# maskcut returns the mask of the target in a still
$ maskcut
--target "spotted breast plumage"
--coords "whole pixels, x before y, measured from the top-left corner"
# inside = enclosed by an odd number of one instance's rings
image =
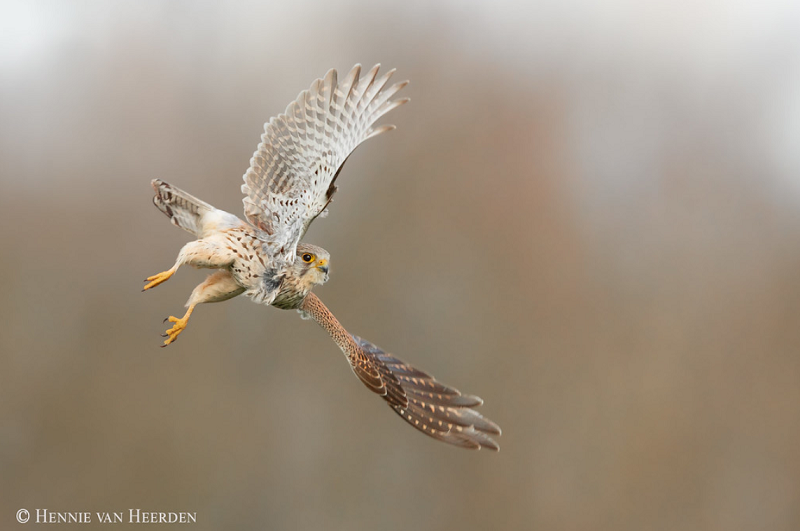
[[[331,337],[347,357],[355,374],[369,389],[383,397],[394,411],[410,424],[429,436],[460,447],[500,449],[492,437],[501,433],[500,428],[471,408],[482,404],[481,398],[465,395],[347,331],[311,290],[328,281],[330,256],[325,249],[301,241],[312,221],[325,215],[338,186],[334,185],[348,157],[363,141],[395,128],[390,125],[374,126],[381,117],[409,100],[393,98],[408,82],[388,84],[395,70],[378,77],[379,64],[362,76],[357,64],[340,84],[335,69],[306,89],[278,116],[270,120],[243,179],[245,221],[215,207],[162,180],[153,180],[154,204],[175,224],[198,238],[182,247],[172,268],[147,278],[144,290],[152,289],[170,278],[181,265],[217,269],[192,291],[184,317],[168,317],[173,326],[166,331],[163,347],[173,343],[184,330],[192,313],[198,304],[227,300],[243,294],[255,302],[283,309],[296,309],[303,317],[315,320]]]

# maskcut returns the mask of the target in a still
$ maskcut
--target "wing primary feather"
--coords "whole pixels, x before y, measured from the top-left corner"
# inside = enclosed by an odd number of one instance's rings
[[[352,69],[345,80],[344,85],[347,89],[347,93],[343,100],[343,107],[340,112],[347,112],[347,105],[350,101],[353,95],[353,92],[358,82],[361,69],[361,64],[356,64]]]
[[[337,85],[337,71],[334,69],[330,69],[326,74],[323,86],[323,97],[324,109],[328,109],[331,108],[334,96],[334,90]]]
[[[397,100],[389,101],[385,101],[375,112],[376,120],[389,112],[394,109],[409,102],[411,98],[405,98]]]
[[[379,118],[407,101],[391,99],[406,83],[387,85],[395,70],[389,71],[378,77],[379,64],[363,74],[360,65],[355,65],[339,83],[336,70],[329,70],[323,78],[315,80],[288,105],[284,113],[269,120],[265,125],[261,140],[243,177],[244,208],[246,219],[261,232],[270,258],[279,270],[292,263],[297,245],[312,221],[324,213],[337,189],[335,183],[345,162],[358,145],[370,138],[393,128],[387,125],[374,126]]]
[[[396,129],[396,126],[392,125],[385,125],[374,129],[370,129],[369,133],[366,138],[369,139],[386,132]]]
[[[384,104],[401,89],[408,85],[408,81],[404,81],[393,85],[389,88],[376,95],[366,110],[371,117],[373,113],[377,113]],[[376,118],[380,116],[379,114]]]
[[[370,87],[365,95],[364,116],[369,116],[369,108],[374,98],[378,95],[394,73],[396,69],[392,69],[376,80]]]

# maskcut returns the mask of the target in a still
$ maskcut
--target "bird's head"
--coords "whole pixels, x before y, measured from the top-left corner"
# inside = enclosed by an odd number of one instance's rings
[[[312,285],[320,285],[325,283],[329,277],[329,264],[330,256],[329,252],[322,248],[311,244],[302,243],[298,245],[294,262],[293,267],[296,277],[304,283]]]

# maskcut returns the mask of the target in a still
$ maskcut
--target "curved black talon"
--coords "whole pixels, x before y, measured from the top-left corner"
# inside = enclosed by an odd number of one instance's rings
[[[169,317],[165,318],[162,322],[162,323],[166,323],[169,319]]]

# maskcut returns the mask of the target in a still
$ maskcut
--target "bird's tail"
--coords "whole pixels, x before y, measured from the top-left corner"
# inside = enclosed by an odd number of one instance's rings
[[[151,183],[156,193],[153,199],[155,206],[167,216],[173,224],[201,238],[203,226],[202,219],[205,214],[216,210],[213,206],[170,184],[154,178]]]
[[[472,409],[484,402],[476,396],[463,395],[457,390],[439,382],[430,375],[389,354],[370,342],[347,332],[317,296],[312,291],[306,297],[300,309],[301,315],[313,319],[328,332],[346,356],[356,376],[371,390],[380,395],[401,418],[420,431],[436,439],[461,447],[474,449],[487,448],[499,451],[499,446],[491,437],[502,434],[499,426]]]
[[[483,403],[482,399],[476,396],[462,395],[458,390],[443,384],[430,375],[387,353],[372,343],[352,334],[352,337],[359,346],[372,368],[377,369],[385,388],[382,394],[384,399],[395,412],[409,424],[429,436],[454,445],[474,449],[487,448],[499,451],[499,446],[490,436],[501,435],[501,430],[497,424],[484,417],[472,408]],[[360,379],[372,390],[372,385],[356,372]]]

